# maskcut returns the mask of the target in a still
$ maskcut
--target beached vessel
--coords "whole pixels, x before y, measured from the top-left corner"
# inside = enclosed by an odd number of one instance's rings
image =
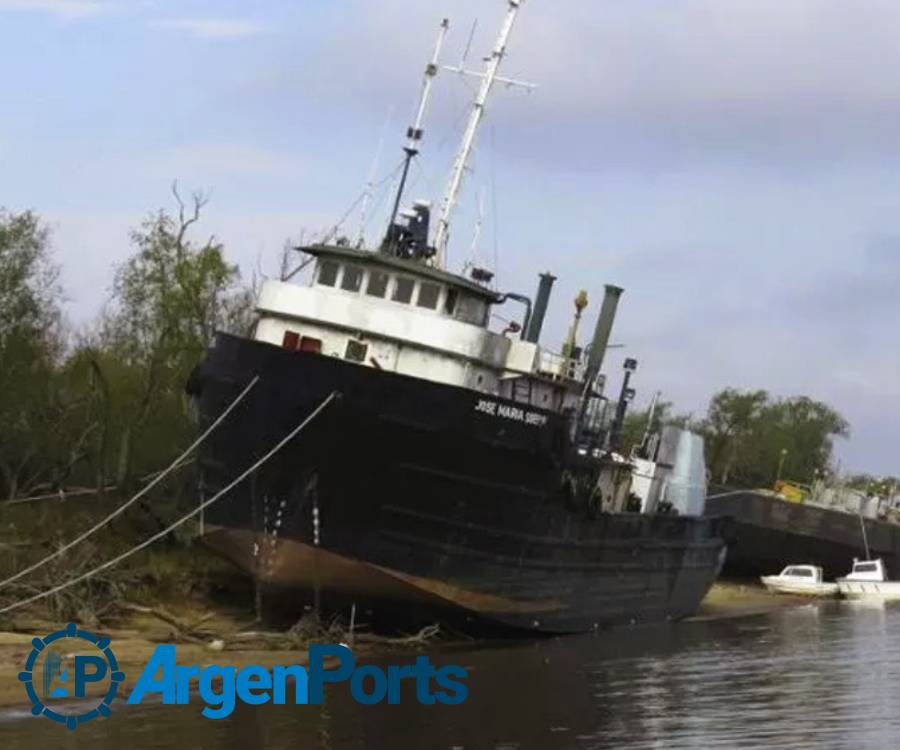
[[[434,234],[430,233],[431,205],[423,200],[402,211],[405,176],[422,138],[422,120],[447,24],[443,24],[405,151],[407,157],[386,236],[373,251],[333,239],[301,248],[314,268],[307,287],[286,280],[265,282],[257,304],[258,318],[252,337],[221,335],[187,385],[198,402],[201,427],[210,424],[253,377],[260,378],[254,391],[202,447],[200,459],[204,497],[212,495],[331,396],[338,395],[288,448],[206,513],[204,540],[268,587],[298,592],[298,602],[313,592],[383,610],[453,613],[468,620],[544,632],[576,632],[615,624],[675,620],[694,614],[721,567],[724,551],[718,520],[694,514],[631,512],[633,463],[617,453],[617,438],[632,392],[627,383],[638,363],[628,359],[621,396],[610,403],[601,371],[622,289],[608,285],[590,346],[578,347],[577,327],[587,300],[579,296],[572,332],[561,355],[538,344],[555,277],[543,273],[535,300],[492,288],[492,273],[477,267],[464,276],[445,268],[451,217],[488,96],[494,84],[521,3],[509,0],[502,30],[484,71]],[[491,330],[492,309],[511,300],[524,306],[521,322]]]
[[[727,576],[757,577],[782,568],[798,560],[823,568],[825,577],[832,580],[846,573],[846,562],[864,552],[867,543],[873,555],[882,558],[889,574],[900,578],[900,524],[880,518],[875,504],[862,497],[840,495],[841,502],[834,502],[834,496],[827,492],[816,492],[802,502],[792,502],[769,492],[746,490],[739,491],[713,487],[707,500],[706,511],[710,516],[727,517],[725,532],[728,542],[728,554],[724,571]]]

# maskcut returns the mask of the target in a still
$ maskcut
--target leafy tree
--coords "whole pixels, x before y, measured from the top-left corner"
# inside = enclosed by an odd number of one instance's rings
[[[782,477],[809,483],[827,471],[833,448],[833,438],[848,436],[849,427],[845,419],[828,405],[805,396],[792,397],[773,401],[764,390],[744,392],[726,388],[713,397],[703,428],[707,446],[707,460],[713,476],[723,484],[734,482],[749,486],[769,486],[776,479],[780,467]]]
[[[173,447],[189,439],[194,429],[184,385],[192,368],[200,361],[218,329],[247,332],[252,315],[252,291],[239,286],[238,269],[225,260],[223,246],[213,236],[200,243],[191,237],[207,199],[195,193],[187,206],[173,186],[177,211],[152,213],[130,236],[136,252],[117,269],[112,304],[91,331],[70,343],[62,330],[59,306],[62,296],[52,258],[49,232],[34,212],[15,214],[0,210],[0,419],[5,428],[0,435],[0,491],[7,497],[76,484],[105,488],[112,483],[125,490],[138,477],[170,461]]]
[[[880,477],[867,474],[855,474],[844,479],[843,483],[848,487],[879,496],[884,497],[891,497],[900,493],[900,477],[892,476],[886,476]]]
[[[246,321],[250,304],[248,293],[237,286],[239,275],[237,267],[226,263],[223,246],[213,236],[199,244],[188,237],[207,201],[203,194],[193,194],[191,208],[186,207],[176,187],[172,187],[178,209],[175,215],[162,210],[150,215],[131,236],[136,253],[118,269],[114,286],[114,308],[105,321],[95,345],[83,350],[106,398],[105,408],[117,435],[115,483],[123,487],[133,480],[136,471],[151,471],[164,461],[158,452],[161,446],[166,452],[189,436],[192,427],[183,388],[191,369],[199,362],[218,329]],[[103,450],[112,450],[109,433]],[[142,434],[141,449],[135,448]]]
[[[16,215],[0,208],[0,346],[5,346],[12,336],[23,334],[42,338],[45,331],[59,319],[57,304],[60,290],[57,283],[58,269],[52,262],[48,230],[31,210]]]
[[[843,417],[827,405],[804,396],[780,400],[765,407],[762,411],[747,459],[748,463],[747,478],[759,484],[771,484],[781,465],[781,478],[793,479],[805,483],[811,483],[817,475],[824,472],[827,468],[832,454],[834,437],[846,437],[850,429]]]
[[[0,425],[0,480],[4,494],[11,498],[31,488],[47,477],[51,469],[48,454],[59,424],[65,415],[54,387],[53,374],[62,352],[62,341],[59,326],[57,267],[52,263],[49,232],[36,215],[29,211],[17,214],[0,209]]]
[[[712,398],[704,425],[706,440],[707,463],[712,473],[723,484],[727,484],[740,453],[744,449],[761,412],[768,399],[768,393],[763,390],[744,392],[727,387]]]

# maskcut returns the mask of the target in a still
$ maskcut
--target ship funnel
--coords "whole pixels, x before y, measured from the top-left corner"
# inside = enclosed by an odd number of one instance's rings
[[[552,290],[553,285],[556,280],[555,276],[548,272],[540,275],[540,280],[534,308],[524,338],[527,342],[538,343],[541,333]]]
[[[614,285],[605,285],[605,294],[600,313],[596,326],[588,360],[587,371],[588,383],[590,383],[602,367],[616,313],[620,297],[624,290]]]

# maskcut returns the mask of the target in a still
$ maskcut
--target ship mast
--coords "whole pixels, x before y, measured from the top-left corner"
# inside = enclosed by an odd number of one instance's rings
[[[457,201],[462,182],[475,141],[478,129],[483,118],[485,106],[494,84],[497,80],[497,74],[505,52],[522,0],[508,0],[508,10],[498,38],[484,73],[479,75],[482,80],[480,88],[472,108],[460,150],[456,157],[447,190],[442,203],[441,215],[437,227],[434,244],[436,251],[436,266],[443,269],[446,259],[446,249],[449,238],[449,230],[450,218]]]
[[[404,147],[405,158],[400,181],[392,210],[389,225],[389,233],[382,247],[384,252],[392,252],[390,232],[396,222],[412,159],[419,153],[418,146],[423,134],[422,126],[433,82],[439,70],[439,58],[449,26],[449,19],[445,18],[441,24],[432,58],[426,67],[419,103],[414,123],[407,131],[407,143]]]

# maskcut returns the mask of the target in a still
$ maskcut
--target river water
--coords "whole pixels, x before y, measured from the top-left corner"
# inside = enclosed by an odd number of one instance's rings
[[[434,663],[457,663],[469,668],[470,700],[459,706],[420,706],[412,693],[404,693],[400,706],[357,706],[343,684],[327,694],[324,706],[239,706],[227,720],[215,721],[200,718],[200,700],[179,707],[114,705],[112,717],[68,731],[46,720],[7,714],[0,722],[0,748],[31,750],[54,748],[89,748],[93,750],[147,750],[159,748],[246,749],[389,748],[393,750],[496,748],[500,749],[762,747],[900,748],[900,608],[831,602],[787,608],[765,615],[547,640],[492,643],[432,651]],[[408,663],[415,653],[392,652],[384,663]]]

